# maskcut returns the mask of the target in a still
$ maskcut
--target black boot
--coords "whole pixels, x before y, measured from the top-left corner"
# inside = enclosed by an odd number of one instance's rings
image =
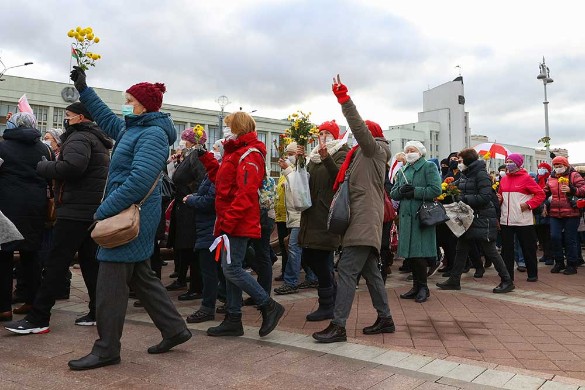
[[[443,290],[461,290],[460,281],[460,279],[453,276],[452,276],[443,282],[436,283],[436,286]]]
[[[507,279],[509,280],[502,280],[500,284],[495,288],[493,289],[493,293],[505,293],[513,291],[515,289],[515,285],[511,279]]]
[[[267,303],[259,307],[260,312],[261,311],[263,319],[262,324],[259,330],[259,334],[262,338],[267,335],[274,330],[278,323],[278,322],[283,315],[285,310],[283,306],[277,302],[270,298]]]
[[[387,333],[395,333],[395,325],[391,316],[389,317],[379,317],[379,315],[374,324],[370,326],[363,328],[363,334],[370,335],[374,334]]]
[[[207,331],[208,336],[242,336],[244,333],[242,322],[242,314],[236,314],[226,313],[225,317],[221,324],[215,327],[210,327]]]
[[[319,305],[317,310],[307,315],[306,318],[307,321],[320,321],[328,319],[333,319],[333,313],[335,302],[335,295],[336,291],[334,286],[327,288],[318,288],[318,301]]]
[[[400,298],[403,299],[415,299],[419,289],[417,284],[415,283],[414,283],[412,288],[407,292],[406,293],[400,294]]]
[[[422,303],[428,300],[428,297],[430,297],[430,292],[427,286],[425,285],[422,286],[421,285],[415,299],[415,302],[420,303]]]
[[[327,328],[322,331],[313,333],[312,337],[316,340],[323,343],[343,342],[347,341],[346,330],[345,328],[335,324],[331,322]]]

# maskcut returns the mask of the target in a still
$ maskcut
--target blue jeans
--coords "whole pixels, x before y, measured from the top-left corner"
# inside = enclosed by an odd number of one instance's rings
[[[220,265],[215,260],[215,251],[211,252],[207,249],[197,249],[194,253],[198,256],[203,285],[202,294],[202,302],[201,306],[204,311],[210,313],[214,312],[216,300],[218,293],[219,283],[218,272],[220,269]]]
[[[563,243],[567,259],[567,263],[573,266],[577,266],[578,260],[578,251],[579,251],[577,238],[578,232],[577,230],[580,222],[580,217],[558,218],[551,217],[550,220],[551,246],[554,259],[556,264],[564,264],[564,260]]]
[[[516,235],[515,240],[514,247],[514,251],[515,259],[517,266],[521,266],[525,267],[525,262],[524,258],[520,244],[518,237]]]
[[[291,228],[289,239],[288,252],[288,259],[285,270],[284,277],[284,281],[286,285],[295,287],[298,285],[301,266],[301,249],[298,243],[298,239],[300,227]]]
[[[271,253],[270,238],[274,225],[274,220],[268,217],[267,211],[261,211],[261,238],[252,240],[255,256],[248,265],[258,274],[257,281],[269,295],[271,291],[272,275],[272,266]]]
[[[227,301],[226,308],[228,313],[233,314],[240,314],[242,302],[242,290],[252,297],[255,303],[260,306],[268,303],[270,297],[255,279],[248,273],[244,270],[242,266],[247,249],[249,238],[229,236],[230,246],[231,264],[227,264],[227,254],[225,250],[222,250],[222,266],[224,275],[226,279],[226,295]]]

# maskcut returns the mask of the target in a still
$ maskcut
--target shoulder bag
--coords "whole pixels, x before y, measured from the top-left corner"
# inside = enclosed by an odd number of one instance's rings
[[[350,223],[350,218],[351,214],[350,209],[349,179],[351,171],[346,173],[344,180],[338,189],[333,198],[328,214],[327,227],[328,231],[334,234],[340,235],[344,235]],[[355,168],[355,165],[352,170]]]
[[[145,201],[153,192],[161,177],[159,174],[149,191],[139,204],[133,204],[128,208],[118,214],[100,221],[96,221],[91,234],[92,239],[101,247],[106,248],[114,248],[128,243],[135,239],[139,235],[140,219],[140,210]]]

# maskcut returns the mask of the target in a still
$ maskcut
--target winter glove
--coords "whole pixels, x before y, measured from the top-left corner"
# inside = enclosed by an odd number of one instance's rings
[[[198,157],[201,157],[207,153],[206,146],[204,145],[200,145],[196,147],[196,149]]]
[[[86,76],[85,72],[82,68],[78,66],[74,66],[72,72],[71,70],[70,78],[74,83],[75,88],[81,93],[83,90],[87,88],[86,80]]]
[[[339,104],[343,104],[350,100],[347,87],[343,84],[339,83],[334,83],[332,87],[333,92],[337,98],[339,103]]]
[[[410,184],[404,184],[399,190],[399,191],[403,198],[407,199],[411,199],[414,198],[414,194],[415,188]]]

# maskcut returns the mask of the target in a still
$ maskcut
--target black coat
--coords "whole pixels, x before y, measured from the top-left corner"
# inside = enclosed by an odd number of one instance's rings
[[[175,186],[175,202],[172,210],[168,245],[176,249],[193,249],[195,244],[196,232],[195,210],[183,203],[183,198],[187,195],[195,193],[206,175],[206,171],[202,163],[200,162],[196,152],[192,152],[178,165],[173,175],[172,179]]]
[[[36,173],[36,166],[41,160],[43,156],[48,159],[54,158],[48,147],[40,141],[41,134],[36,128],[18,128],[5,130],[3,135],[4,141],[0,143],[0,156],[4,161],[0,168],[0,210],[13,222],[25,239],[10,246],[10,250],[39,250],[41,244],[44,225],[47,215],[47,180]]]
[[[208,249],[212,244],[215,238],[213,234],[216,217],[215,206],[215,185],[209,180],[208,176],[206,176],[196,193],[188,198],[187,205],[195,210],[196,228],[196,241],[194,249]]]
[[[95,213],[102,200],[104,188],[106,183],[110,158],[110,150],[113,144],[112,140],[107,137],[94,122],[85,122],[70,126],[61,138],[63,142],[59,156],[56,161],[42,161],[37,166],[38,174],[48,179],[55,179],[55,204],[58,219],[63,219],[83,221],[93,221]]]
[[[480,239],[486,241],[494,241],[497,235],[497,213],[493,202],[494,196],[491,179],[486,170],[486,166],[484,160],[476,160],[470,164],[466,170],[461,173],[458,183],[458,187],[461,192],[460,196],[460,200],[473,208],[475,217],[471,226],[468,231],[461,237],[467,239]]]

